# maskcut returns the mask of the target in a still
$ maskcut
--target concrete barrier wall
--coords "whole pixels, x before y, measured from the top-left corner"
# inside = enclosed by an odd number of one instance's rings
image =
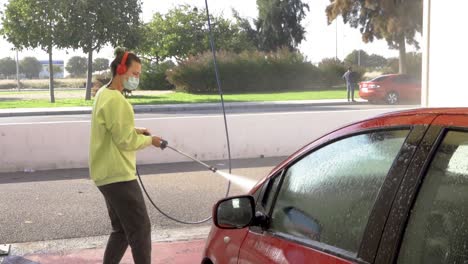
[[[229,115],[228,120],[231,139],[232,158],[245,158],[285,156],[290,155],[299,148],[327,132],[348,123],[390,111],[386,109],[378,110],[341,111],[296,113],[276,113]],[[75,168],[84,168],[88,166],[88,154],[90,121],[71,122],[53,122],[22,124],[0,124],[0,172],[24,171],[29,169],[40,170]],[[227,150],[222,116],[215,116],[193,117],[188,116],[181,118],[159,118],[137,119],[135,125],[149,128],[154,134],[163,136],[173,146],[202,160],[222,160],[227,158]],[[187,159],[169,150],[162,151],[156,148],[150,147],[138,153],[138,164],[167,163],[187,161]]]

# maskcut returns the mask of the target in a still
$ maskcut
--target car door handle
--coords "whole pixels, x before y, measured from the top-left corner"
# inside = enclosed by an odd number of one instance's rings
[[[227,245],[231,240],[231,238],[227,236],[224,237],[224,241]]]

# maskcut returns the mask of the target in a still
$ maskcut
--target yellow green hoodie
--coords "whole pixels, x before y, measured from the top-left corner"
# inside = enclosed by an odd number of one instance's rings
[[[136,151],[151,145],[152,141],[151,136],[137,134],[134,124],[134,114],[132,106],[118,90],[112,90],[103,86],[96,95],[92,111],[91,132],[89,158],[90,176],[97,186],[120,182],[135,180],[136,160]]]

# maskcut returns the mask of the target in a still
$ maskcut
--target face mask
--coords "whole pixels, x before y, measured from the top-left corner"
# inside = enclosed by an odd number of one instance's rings
[[[128,80],[124,80],[123,85],[125,89],[133,91],[134,90],[136,90],[139,84],[139,78],[133,77],[135,76],[130,76]]]

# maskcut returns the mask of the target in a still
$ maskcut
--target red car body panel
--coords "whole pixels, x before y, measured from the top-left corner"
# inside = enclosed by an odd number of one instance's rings
[[[204,254],[206,258],[217,264],[250,263],[318,263],[325,264],[332,263],[336,264],[349,263],[354,263],[349,261],[291,241],[274,236],[261,234],[251,231],[247,228],[236,230],[228,230],[220,229],[213,225],[209,236],[207,240],[206,248]],[[269,175],[257,183],[257,184],[248,194],[253,194],[271,177],[284,168],[295,162],[299,158],[328,142],[332,141],[344,136],[372,129],[391,127],[421,125],[455,125],[468,126],[468,108],[459,108],[455,109],[447,108],[434,109],[428,108],[426,109],[419,109],[390,113],[349,125],[328,134],[307,145],[299,150],[272,170]],[[224,238],[230,238],[227,243]]]
[[[301,263],[316,264],[330,263],[337,264],[351,264],[352,262],[319,251],[296,243],[272,236],[267,236],[253,232],[249,232],[239,254],[239,264],[249,264],[253,263],[272,264],[280,263],[289,264]]]

